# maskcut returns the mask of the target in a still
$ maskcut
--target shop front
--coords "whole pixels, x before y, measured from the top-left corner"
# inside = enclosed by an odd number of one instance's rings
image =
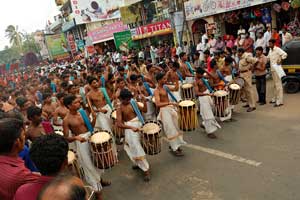
[[[95,48],[98,53],[102,53],[106,51],[107,50],[115,50],[114,37],[114,33],[119,32],[121,32],[127,30],[127,25],[124,25],[122,21],[116,20],[118,21],[114,21],[111,23],[103,25],[91,23],[87,25],[87,34],[90,39],[91,39],[93,44],[94,44]]]
[[[170,20],[165,20],[163,21],[154,23],[132,29],[131,28],[132,40],[135,41],[139,40],[142,47],[143,46],[151,45],[156,45],[164,43],[164,42],[173,43],[173,32]]]
[[[207,30],[204,24],[206,23],[210,24],[214,23],[215,29],[215,34],[221,36],[225,34],[232,35],[236,36],[239,28],[241,26],[246,30],[248,30],[251,23],[257,24],[261,21],[264,25],[271,24],[276,27],[276,16],[273,11],[272,6],[276,0],[259,0],[245,1],[225,0],[227,1],[215,0],[208,1],[206,0],[190,0],[185,3],[185,8],[186,18],[189,23],[189,27],[193,34],[193,38],[199,37],[199,35],[204,29],[206,33]]]

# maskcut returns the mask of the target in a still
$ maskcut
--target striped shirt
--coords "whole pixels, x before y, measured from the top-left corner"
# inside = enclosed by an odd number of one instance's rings
[[[14,196],[16,191],[21,185],[32,182],[33,181],[40,177],[40,176],[33,174],[25,167],[24,162],[21,158],[17,157],[6,156],[0,155],[0,175],[1,179],[0,190],[0,199],[3,200],[9,200],[13,199]]]

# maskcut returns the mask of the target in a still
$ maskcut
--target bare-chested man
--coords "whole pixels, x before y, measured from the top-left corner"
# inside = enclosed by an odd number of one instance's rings
[[[204,76],[202,75],[206,72],[201,68],[200,67],[196,69],[196,78],[194,84],[194,88],[196,95],[199,99],[200,105],[200,113],[203,121],[202,124],[204,127],[208,137],[212,139],[216,139],[216,135],[214,133],[218,128],[222,128],[220,126],[215,119],[214,114],[212,110],[213,104],[211,97],[212,94],[209,93],[208,89],[205,85],[203,80]]]
[[[144,181],[150,181],[150,171],[148,162],[145,157],[145,153],[143,147],[142,149],[140,135],[139,131],[142,125],[142,124],[134,110],[130,102],[133,97],[132,93],[128,89],[123,89],[120,93],[120,98],[121,104],[117,111],[117,123],[118,127],[125,129],[125,144],[124,148],[132,162],[134,163],[133,169],[137,169],[140,168],[144,173]],[[147,107],[141,107],[138,105],[140,110],[146,112]]]
[[[29,121],[30,119],[30,124],[26,132],[26,138],[30,140],[32,142],[39,137],[46,134],[45,130],[41,123],[42,121],[42,110],[39,108],[35,106],[30,106],[27,110],[27,117]]]
[[[177,111],[173,107],[177,106],[177,102],[170,102],[167,91],[162,87],[167,83],[167,78],[165,74],[163,73],[159,73],[156,75],[156,79],[158,83],[158,85],[154,92],[155,98],[155,103],[158,108],[160,108],[160,112],[158,116],[158,119],[162,121],[163,128],[169,142],[170,148],[175,156],[183,156],[183,154],[182,150],[180,146],[187,143],[183,140],[183,134],[180,130],[178,124],[178,116]]]
[[[65,96],[65,94],[63,93],[58,93],[56,96],[56,97],[58,100],[58,106],[55,111],[53,115],[53,124],[56,126],[62,126],[63,119],[64,119],[68,112],[68,109],[64,106],[63,101],[63,100]]]
[[[46,92],[42,94],[43,98],[42,115],[45,120],[49,121],[51,120],[56,109],[56,103],[53,103],[52,100],[51,95],[52,97],[51,93],[48,93]]]
[[[63,121],[63,130],[64,136],[70,143],[75,141],[76,145],[76,150],[80,164],[83,169],[85,177],[85,181],[92,186],[93,190],[96,191],[97,196],[99,200],[102,200],[102,196],[101,193],[102,187],[109,183],[102,181],[101,175],[104,172],[95,167],[91,159],[89,143],[87,141],[91,134],[86,123],[84,121],[83,116],[78,110],[81,108],[80,99],[73,95],[69,95],[64,98],[64,104],[69,110],[69,112],[66,116]],[[92,123],[90,121],[91,126],[95,126],[96,118],[95,113],[92,113],[93,119]],[[72,136],[68,135],[71,130]],[[84,116],[88,118],[87,115]]]
[[[179,78],[177,73],[177,69],[178,71],[180,66],[178,62],[170,62],[169,64],[170,70],[166,73],[167,79],[167,83],[170,88],[170,89],[175,97],[178,101],[181,100],[180,87],[179,82]],[[169,86],[171,85],[172,87]]]
[[[98,79],[94,77],[92,77],[88,80],[91,89],[87,95],[87,101],[89,106],[92,113],[97,113],[97,118],[95,126],[96,128],[100,128],[111,132],[112,122],[110,116],[110,115],[112,111],[105,99],[104,94],[100,91],[99,86]]]
[[[189,83],[193,82],[193,75],[190,71],[186,63],[187,59],[187,54],[185,52],[181,52],[179,56],[180,60],[179,62],[180,66],[180,71],[184,80]]]

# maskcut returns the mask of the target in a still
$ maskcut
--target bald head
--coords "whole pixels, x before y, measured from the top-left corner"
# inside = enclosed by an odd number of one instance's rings
[[[87,198],[87,194],[83,184],[82,180],[77,177],[69,175],[59,175],[47,185],[43,189],[40,193],[38,199],[39,200],[54,200],[52,199],[59,200],[86,200]]]

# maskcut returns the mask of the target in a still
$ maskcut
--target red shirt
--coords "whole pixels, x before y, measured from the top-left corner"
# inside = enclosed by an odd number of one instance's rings
[[[0,155],[0,178],[1,182],[0,187],[0,199],[3,200],[12,200],[14,196],[17,189],[22,185],[26,183],[29,183],[35,180],[40,177],[40,176],[33,174],[25,167],[24,162],[21,158],[17,157],[5,156]]]
[[[206,61],[207,67],[207,71],[209,72],[213,71],[212,70],[210,66],[211,60],[212,60],[210,56],[209,56]]]
[[[46,184],[51,181],[54,177],[45,176],[41,176],[40,178],[35,181],[34,182],[25,184],[20,187],[19,188],[16,193],[14,199],[15,200],[36,200],[39,193],[45,184]]]

